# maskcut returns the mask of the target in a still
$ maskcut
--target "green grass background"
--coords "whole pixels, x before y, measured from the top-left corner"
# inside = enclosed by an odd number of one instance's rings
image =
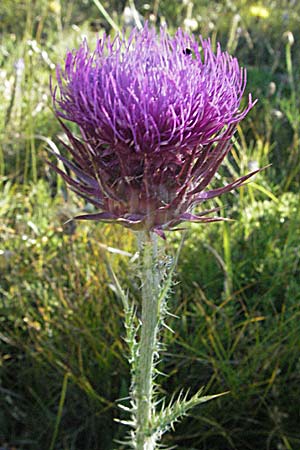
[[[300,172],[299,131],[300,5],[298,1],[265,0],[263,3],[244,0],[204,1],[136,0],[135,7],[145,17],[157,25],[167,22],[172,33],[179,25],[210,38],[239,58],[241,65],[248,67],[248,89],[259,102],[239,127],[231,156],[215,179],[214,186],[247,173],[253,165],[272,165],[261,173],[251,183],[217,202],[225,215],[235,219],[233,223],[189,226],[169,304],[171,312],[180,318],[170,318],[168,324],[176,332],[163,331],[166,345],[160,370],[167,375],[160,378],[161,390],[168,397],[177,389],[191,387],[191,394],[204,384],[209,394],[230,390],[230,394],[195,409],[162,443],[180,450],[300,450]],[[132,258],[135,252],[134,234],[117,226],[90,223],[63,223],[87,205],[66,190],[64,184],[46,164],[49,148],[59,145],[57,138],[62,132],[51,111],[49,77],[54,75],[54,66],[62,62],[67,49],[78,47],[84,35],[92,44],[104,29],[114,35],[112,25],[122,28],[126,22],[121,11],[134,2],[97,0],[3,0],[0,7],[0,446],[7,450],[109,450],[123,447],[113,442],[123,438],[125,429],[113,420],[122,416],[115,399],[127,397],[129,373],[125,355],[122,305],[117,296],[107,268],[108,260],[132,298],[139,302],[138,282]],[[173,255],[181,240],[180,232],[168,233],[167,250]],[[21,57],[24,62],[24,70],[15,68]]]

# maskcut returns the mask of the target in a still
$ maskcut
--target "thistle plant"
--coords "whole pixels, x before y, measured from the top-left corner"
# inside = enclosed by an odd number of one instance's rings
[[[156,448],[163,434],[193,407],[218,395],[202,396],[202,388],[193,396],[183,391],[169,402],[159,397],[156,390],[157,364],[161,347],[159,332],[166,323],[168,311],[166,302],[177,258],[172,263],[164,254],[165,230],[173,230],[184,222],[213,222],[226,220],[217,214],[217,209],[204,209],[203,203],[240,186],[259,170],[257,170],[219,188],[208,188],[222,161],[230,151],[236,127],[254,105],[250,94],[244,110],[239,109],[246,84],[246,70],[239,67],[238,61],[219,47],[214,54],[209,40],[198,39],[179,30],[172,38],[164,27],[159,33],[147,26],[140,31],[134,30],[128,38],[119,35],[113,40],[106,36],[98,40],[94,52],[89,49],[87,42],[83,42],[78,50],[66,53],[65,68],[57,67],[57,86],[51,88],[55,113],[68,138],[68,143],[61,142],[72,158],[56,155],[68,170],[67,172],[50,163],[56,172],[61,175],[71,189],[95,207],[95,213],[78,215],[76,219],[93,220],[120,224],[133,230],[137,237],[141,286],[141,304],[136,306],[129,299],[112,271],[113,278],[124,305],[126,338],[131,373],[130,406],[119,405],[129,413],[127,423],[131,428],[126,442],[131,449],[152,450]],[[69,121],[77,124],[80,136],[75,136],[65,124]]]

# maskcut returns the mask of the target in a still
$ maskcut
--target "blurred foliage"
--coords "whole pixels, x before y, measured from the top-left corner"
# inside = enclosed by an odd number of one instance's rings
[[[190,385],[192,393],[204,384],[208,393],[230,390],[230,394],[195,410],[173,433],[165,437],[164,444],[183,450],[297,450],[300,446],[299,420],[300,370],[299,270],[300,250],[299,177],[300,163],[299,140],[299,77],[300,3],[292,0],[267,0],[263,2],[240,0],[213,1],[163,0],[126,2],[113,0],[100,2],[116,27],[130,29],[133,23],[130,7],[136,7],[142,18],[158,26],[167,23],[172,30],[179,26],[211,38],[213,45],[218,41],[241,61],[248,69],[248,89],[260,102],[239,127],[231,156],[224,165],[215,185],[243,174],[257,166],[272,164],[248,185],[225,197],[216,205],[236,222],[207,226],[193,225],[188,228],[169,309],[179,317],[169,319],[168,323],[176,332],[163,331],[167,347],[159,370],[168,375],[160,378],[165,395]],[[0,445],[6,449],[29,450],[109,450],[115,448],[114,439],[121,439],[125,431],[113,419],[122,415],[114,400],[126,397],[129,384],[121,305],[109,276],[108,264],[112,265],[122,284],[138,302],[138,284],[134,262],[135,245],[134,236],[122,228],[96,224],[65,222],[87,206],[66,190],[63,183],[47,166],[48,149],[57,150],[62,132],[52,115],[48,81],[57,63],[62,63],[66,49],[77,47],[85,35],[92,44],[103,31],[115,34],[101,13],[98,1],[44,0],[1,0],[0,53],[0,235],[0,343]],[[175,232],[168,235],[168,252],[175,252],[182,234]]]

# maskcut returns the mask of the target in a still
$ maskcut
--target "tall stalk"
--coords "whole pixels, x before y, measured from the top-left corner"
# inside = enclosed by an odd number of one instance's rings
[[[155,412],[153,398],[153,384],[155,357],[157,350],[157,342],[158,328],[161,314],[159,302],[160,280],[160,275],[158,265],[157,250],[157,238],[153,233],[141,232],[138,235],[138,241],[141,254],[142,303],[141,324],[141,333],[139,346],[137,366],[135,382],[136,420],[136,450],[155,450],[156,436],[152,434],[150,430],[151,418]]]

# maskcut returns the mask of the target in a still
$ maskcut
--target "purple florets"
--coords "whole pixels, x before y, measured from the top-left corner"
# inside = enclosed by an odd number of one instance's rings
[[[221,51],[219,45],[214,55],[209,40],[197,40],[179,30],[172,39],[164,28],[157,35],[154,29],[145,28],[141,31],[134,30],[128,40],[118,36],[112,42],[108,36],[99,40],[95,51],[91,53],[85,41],[77,51],[67,53],[64,70],[57,68],[59,94],[56,88],[53,93],[56,116],[79,124],[81,139],[77,138],[62,124],[71,144],[67,148],[73,156],[74,163],[58,156],[77,177],[73,178],[56,168],[75,192],[95,205],[100,213],[82,216],[78,218],[120,222],[134,229],[151,230],[163,235],[163,229],[168,229],[183,221],[213,221],[221,219],[204,217],[207,211],[195,216],[190,212],[194,206],[239,186],[254,173],[250,174],[222,188],[204,191],[231,147],[230,140],[238,123],[254,105],[249,95],[248,106],[241,112],[239,108],[246,82],[246,71],[240,68],[236,59]]]

